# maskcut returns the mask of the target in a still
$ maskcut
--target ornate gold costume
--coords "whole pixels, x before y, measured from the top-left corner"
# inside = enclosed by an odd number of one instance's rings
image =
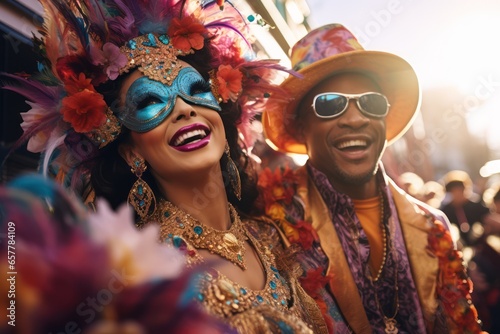
[[[241,223],[243,235],[239,236],[247,239],[254,248],[265,271],[265,287],[261,290],[252,290],[233,281],[215,269],[209,269],[202,274],[198,282],[198,291],[196,297],[209,313],[224,319],[233,327],[242,333],[328,333],[317,304],[304,292],[297,280],[298,274],[297,270],[298,266],[286,263],[280,236],[274,226],[266,222],[246,219]],[[203,259],[200,255],[196,247],[199,243],[197,234],[187,230],[201,225],[192,223],[186,224],[186,217],[179,217],[181,210],[169,204],[168,206],[159,205],[159,209],[155,213],[153,220],[159,222],[161,240],[178,248],[185,251],[188,267],[203,263]],[[212,241],[206,239],[219,234],[214,232],[206,235],[204,243],[208,244]],[[233,224],[237,223],[239,219],[237,215],[233,219]],[[169,212],[165,214],[165,207],[169,207]]]

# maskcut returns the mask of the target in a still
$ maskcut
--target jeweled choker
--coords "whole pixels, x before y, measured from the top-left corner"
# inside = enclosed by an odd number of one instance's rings
[[[205,249],[226,259],[246,271],[246,266],[244,257],[245,251],[245,242],[247,239],[241,220],[234,207],[229,202],[229,210],[232,224],[228,230],[217,230],[201,223],[196,219],[170,202],[163,199],[157,204],[157,208],[152,218],[160,223],[160,235],[163,237],[176,236],[180,236],[193,245],[196,249]]]

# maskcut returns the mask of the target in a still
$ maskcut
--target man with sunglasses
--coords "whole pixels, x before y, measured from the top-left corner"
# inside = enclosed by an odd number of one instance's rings
[[[271,196],[275,202],[266,204],[268,215],[276,219],[291,242],[299,243],[303,249],[297,256],[305,272],[301,281],[305,289],[318,303],[334,333],[419,333],[480,332],[479,320],[470,299],[471,283],[449,233],[449,222],[444,214],[416,200],[397,187],[384,171],[381,158],[385,148],[402,136],[411,124],[420,103],[420,90],[416,74],[406,61],[393,54],[364,50],[346,28],[338,24],[331,24],[312,31],[293,47],[291,57],[293,67],[302,77],[290,77],[281,85],[290,98],[273,94],[261,119],[268,141],[284,152],[309,154],[307,165],[295,172],[294,184],[282,181],[286,194],[292,189],[294,196]],[[276,209],[276,204],[281,204],[282,212]]]

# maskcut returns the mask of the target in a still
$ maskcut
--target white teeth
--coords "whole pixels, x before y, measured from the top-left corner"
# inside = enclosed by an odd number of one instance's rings
[[[174,146],[178,146],[188,139],[195,136],[201,136],[203,139],[207,135],[205,130],[201,129],[197,129],[197,130],[190,131],[185,133],[178,137],[174,143]]]
[[[367,142],[363,140],[351,140],[349,141],[343,142],[338,145],[337,147],[340,149],[342,149],[355,146],[366,146],[367,144]]]

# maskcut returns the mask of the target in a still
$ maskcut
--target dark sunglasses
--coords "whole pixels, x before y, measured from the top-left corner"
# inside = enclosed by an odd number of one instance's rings
[[[367,92],[360,94],[346,94],[334,92],[327,92],[316,95],[313,100],[312,106],[315,113],[319,118],[333,118],[338,117],[346,111],[350,100],[355,99],[359,109],[365,116],[381,118],[387,115],[390,105],[386,97],[380,93],[374,92]]]

